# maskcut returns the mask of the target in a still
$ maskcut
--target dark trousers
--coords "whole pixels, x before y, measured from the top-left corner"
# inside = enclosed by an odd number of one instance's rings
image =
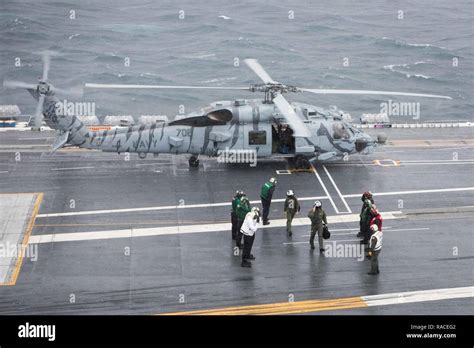
[[[261,198],[262,208],[263,211],[262,215],[263,221],[264,222],[268,221],[268,217],[271,203],[271,200],[269,200]]]
[[[361,231],[363,236],[363,240],[364,244],[368,244],[370,237],[370,229],[369,222],[362,221],[361,224]]]
[[[240,247],[242,243],[242,239],[243,235],[240,231],[243,224],[243,220],[241,220],[237,219],[236,234],[236,244],[239,248]]]
[[[287,232],[290,233],[291,231],[292,225],[292,221],[296,213],[295,211],[287,210],[286,215],[287,220],[286,225]]]
[[[314,241],[316,234],[318,234],[318,238],[319,248],[321,249],[325,248],[323,246],[323,239],[322,235],[323,231],[323,224],[317,224],[313,229],[312,227],[310,238],[310,243],[311,247],[314,247]]]
[[[243,235],[244,237],[244,246],[242,256],[242,261],[245,261],[250,257],[255,235],[251,236]]]
[[[378,257],[381,250],[382,249],[372,252],[371,261],[371,268],[370,272],[373,273],[379,273],[378,261]]]
[[[237,237],[238,230],[237,227],[237,217],[235,213],[233,212],[231,212],[231,222],[232,226],[231,231],[232,238],[234,241]]]

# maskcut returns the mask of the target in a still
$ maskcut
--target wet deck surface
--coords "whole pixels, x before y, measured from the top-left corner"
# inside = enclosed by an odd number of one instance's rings
[[[54,133],[0,132],[0,192],[43,192],[44,196],[30,241],[38,247],[38,261],[24,260],[16,285],[0,287],[0,314],[154,314],[284,302],[329,299],[473,286],[474,237],[472,233],[474,197],[473,172],[474,158],[471,129],[443,130],[387,130],[389,145],[366,157],[353,156],[347,162],[320,164],[315,167],[332,199],[332,204],[314,172],[277,175],[275,171],[289,168],[286,161],[260,161],[257,166],[220,164],[211,159],[202,158],[199,170],[189,170],[186,156],[163,156],[141,160],[132,154],[129,162],[121,155],[79,150],[61,151],[54,155],[47,153]],[[283,202],[272,202],[270,218],[276,223],[257,232],[253,253],[256,258],[251,269],[241,268],[228,229],[206,232],[206,227],[229,223],[230,201],[235,189],[243,189],[252,201],[258,201],[261,184],[275,175],[279,182],[273,198],[282,200],[291,188],[301,200],[303,219],[315,199],[321,199],[324,208],[333,221],[331,243],[357,244],[357,215],[360,210],[360,193],[372,190],[379,210],[395,214],[395,218],[384,220],[384,247],[380,257],[381,275],[374,277],[367,275],[371,261],[358,261],[356,257],[327,257],[309,249],[309,224],[295,226],[291,239],[277,222],[283,218]],[[346,309],[314,311],[319,314],[471,314],[474,308],[473,297],[459,299]],[[445,139],[448,146],[437,144],[419,145],[427,139]],[[396,140],[409,140],[414,143],[400,145]],[[59,241],[65,234],[70,234],[69,241]]]

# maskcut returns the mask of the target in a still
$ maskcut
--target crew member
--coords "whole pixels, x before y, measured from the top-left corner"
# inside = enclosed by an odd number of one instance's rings
[[[374,203],[372,193],[369,191],[363,193],[362,198],[363,203],[360,216],[360,231],[362,235],[363,239],[360,243],[363,244],[368,244],[369,239],[370,235],[370,230],[371,210]]]
[[[244,195],[243,191],[237,190],[232,200],[231,218],[231,222],[232,228],[231,227],[232,240],[236,240],[237,238],[238,230],[237,221],[237,217],[236,213],[237,207],[240,201],[240,198]]]
[[[251,212],[250,204],[248,199],[244,194],[240,199],[240,200],[236,206],[237,228],[236,246],[240,249],[242,249],[242,238],[241,227],[243,223],[247,213]]]
[[[251,254],[251,250],[254,242],[255,234],[259,226],[260,222],[260,211],[258,207],[253,207],[249,213],[247,213],[244,221],[241,227],[241,232],[244,237],[244,246],[243,250],[242,257],[241,267],[251,267],[252,265],[249,260],[255,260],[255,257]]]
[[[263,210],[263,225],[267,225],[270,223],[268,219],[269,211],[273,194],[274,191],[277,183],[277,181],[273,176],[269,181],[264,184],[261,189],[261,196],[260,194]]]
[[[279,134],[280,146],[279,152],[283,154],[288,154],[290,150],[291,141],[292,133],[288,126],[284,125],[281,129]]]
[[[376,206],[374,205],[372,205],[371,214],[371,219],[369,223],[369,226],[376,224],[378,228],[378,230],[382,232],[382,227],[383,219]]]
[[[326,212],[322,209],[322,205],[320,201],[315,201],[312,209],[308,212],[308,216],[311,221],[311,230],[310,243],[311,249],[315,249],[314,245],[314,241],[316,233],[318,234],[318,240],[319,244],[320,252],[324,252],[325,250],[323,246],[323,228],[327,223]]]
[[[360,227],[360,231],[358,232],[357,237],[363,237],[363,233],[362,220],[363,213],[365,209],[365,204],[364,202],[366,198],[366,193],[368,192],[364,192],[362,195],[361,199],[362,203],[363,201],[360,214],[360,219],[359,223]]]
[[[383,233],[378,228],[376,224],[373,224],[370,228],[373,233],[370,239],[369,251],[368,255],[371,259],[371,270],[367,273],[370,275],[374,275],[379,274],[378,257],[382,248],[383,237]]]
[[[286,217],[287,220],[286,227],[288,235],[291,237],[292,233],[291,227],[294,216],[300,212],[300,206],[297,198],[294,194],[293,190],[288,190],[287,193],[287,197],[284,204],[284,213]]]

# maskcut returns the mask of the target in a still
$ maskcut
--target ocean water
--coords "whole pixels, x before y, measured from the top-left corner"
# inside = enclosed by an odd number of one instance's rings
[[[264,2],[246,0],[238,1],[144,1],[0,0],[0,78],[34,82],[41,75],[41,60],[37,53],[44,50],[54,51],[49,80],[58,87],[72,87],[86,82],[107,83],[177,84],[215,86],[246,86],[260,81],[244,64],[234,65],[235,59],[257,58],[273,79],[284,83],[311,88],[367,89],[390,90],[448,95],[454,100],[397,97],[291,94],[286,98],[325,107],[335,105],[357,118],[363,113],[380,112],[380,103],[390,100],[404,102],[420,102],[421,121],[438,120],[473,120],[473,0],[365,1],[343,1],[339,0],[301,1],[268,0]],[[96,113],[102,115],[177,114],[180,104],[189,112],[216,100],[261,97],[249,92],[220,91],[124,90],[87,90],[82,100],[96,103]],[[0,90],[0,104],[18,104],[23,113],[34,113],[35,102],[25,90]],[[14,65],[16,57],[21,59],[21,68]],[[343,66],[344,58],[348,58],[349,66]],[[71,11],[75,11],[75,19],[70,19]],[[403,11],[403,19],[398,19],[399,11]],[[125,59],[130,59],[130,66],[125,66]],[[180,19],[180,11],[184,11],[184,18]],[[458,66],[452,66],[457,58]]]

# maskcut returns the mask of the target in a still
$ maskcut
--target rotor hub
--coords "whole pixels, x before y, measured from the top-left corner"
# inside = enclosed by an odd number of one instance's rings
[[[49,93],[51,89],[49,84],[44,81],[40,80],[38,84],[37,89],[40,94],[47,94]]]
[[[250,86],[249,90],[252,92],[271,92],[275,94],[279,93],[298,92],[299,92],[298,88],[294,86],[291,86],[279,83],[266,83],[262,84],[254,84]]]
[[[252,92],[265,92],[265,97],[264,102],[271,103],[276,96],[280,94],[292,92],[301,92],[297,87],[283,84],[279,83],[264,83],[262,84],[254,84],[250,86],[249,90]]]

